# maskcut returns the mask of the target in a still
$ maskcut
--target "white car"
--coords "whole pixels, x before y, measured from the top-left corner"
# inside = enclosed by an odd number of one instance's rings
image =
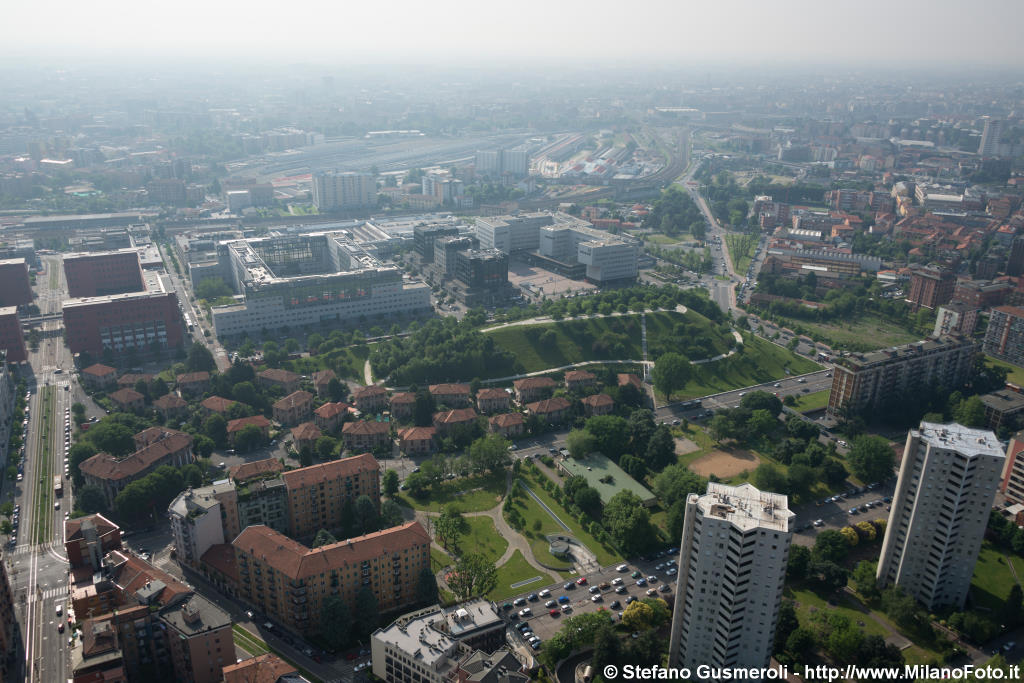
[[[620,585],[623,583],[623,579],[620,577],[616,577],[610,582],[614,585]]]

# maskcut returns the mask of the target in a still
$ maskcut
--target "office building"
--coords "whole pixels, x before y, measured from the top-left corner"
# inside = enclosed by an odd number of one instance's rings
[[[528,176],[530,159],[528,150],[518,149],[500,149],[496,150],[477,151],[475,157],[475,172],[480,175],[494,177],[506,174],[516,178]]]
[[[983,350],[986,354],[1019,366],[1024,365],[1024,308],[1013,306],[1001,306],[991,310],[988,324],[983,343]]]
[[[1000,119],[987,116],[983,118],[983,129],[978,151],[978,154],[983,157],[998,156],[1004,122]]]
[[[791,521],[795,515],[789,510],[787,496],[760,491],[750,484],[732,486],[711,482],[705,495],[689,494],[686,505],[679,563],[678,584],[671,633],[668,665],[695,668],[700,665],[729,668],[768,666],[772,651],[778,612],[781,601],[791,539]]]
[[[425,283],[409,279],[396,266],[388,266],[340,233],[313,233],[224,242],[217,246],[221,272],[229,273],[228,284],[242,296],[243,302],[212,308],[213,325],[218,336],[233,335],[309,325],[319,326],[381,315],[396,316],[430,310],[430,289]]]
[[[6,354],[5,358],[8,363],[19,363],[28,360],[28,351],[25,343],[22,325],[15,306],[0,307],[0,350],[4,350]]]
[[[970,338],[947,336],[884,349],[868,353],[852,353],[835,357],[832,382],[827,409],[828,415],[835,417],[851,416],[875,410],[887,400],[896,400],[908,392],[924,390],[930,386],[941,386],[953,389],[961,387],[969,378],[977,348]]]
[[[980,312],[978,308],[962,302],[953,301],[938,307],[935,324],[932,336],[936,338],[947,335],[954,335],[968,337],[972,336],[977,323],[978,316]]]
[[[1002,389],[979,396],[985,410],[985,425],[989,430],[997,431],[1001,428],[1016,430],[1020,421],[1019,415],[1024,412],[1024,394],[1008,389]]]
[[[435,242],[446,237],[457,237],[459,233],[458,227],[452,225],[418,224],[413,227],[414,250],[421,256],[424,264],[435,262],[434,249]]]
[[[320,529],[337,530],[343,526],[346,503],[353,504],[358,497],[364,495],[369,497],[379,509],[380,477],[379,465],[372,455],[365,453],[360,455],[284,472],[281,476],[286,490],[290,536],[294,538],[312,538]]]
[[[460,251],[455,253],[455,280],[454,295],[468,307],[483,305],[492,305],[508,297],[511,293],[508,282],[508,254],[494,249]]]
[[[589,223],[564,214],[557,214],[555,224],[540,228],[539,256],[554,263],[552,270],[561,271],[576,264],[585,266],[584,274],[587,280],[598,284],[634,280],[638,273],[638,243],[631,238],[621,238],[605,231],[592,228]]]
[[[31,304],[33,297],[30,281],[28,264],[25,258],[0,259],[0,307],[17,306]]]
[[[453,236],[439,238],[434,242],[433,263],[436,273],[442,277],[454,277],[456,273],[457,253],[465,251],[471,251],[479,248],[479,241],[473,236]]]
[[[929,612],[948,607],[959,609],[965,602],[1005,459],[1001,445],[991,431],[967,428],[957,424],[935,424],[923,422],[908,434],[877,570],[879,587],[897,586],[922,603]]]
[[[162,349],[183,347],[184,331],[177,295],[158,272],[145,271],[143,291],[68,299],[63,304],[63,316],[66,343],[73,353],[87,352],[99,357],[107,348],[116,354],[131,349],[144,353],[158,347]]]
[[[326,172],[322,171],[312,174],[313,201],[319,211],[372,208],[376,206],[376,179],[369,174],[350,172]]]
[[[911,279],[910,292],[907,300],[915,311],[922,307],[933,309],[940,305],[947,303],[952,299],[956,285],[956,275],[948,269],[932,266],[916,267],[911,269]]]
[[[430,537],[418,522],[414,521],[395,527],[311,549],[264,526],[248,526],[233,542],[239,579],[238,596],[287,628],[304,633],[318,633],[324,600],[332,596],[339,596],[353,612],[357,593],[365,590],[373,594],[382,613],[399,609],[416,601],[419,576],[423,570],[430,571]]]
[[[376,630],[370,638],[374,676],[388,683],[448,683],[452,681],[492,681],[496,683],[524,683],[529,677],[520,673],[521,663],[505,649],[505,624],[501,615],[489,601],[477,599],[445,608],[435,605],[403,615],[390,625]],[[484,667],[490,670],[504,668],[509,677],[485,678],[459,676],[460,662],[466,662],[463,670],[476,668],[471,663],[474,653],[495,653],[482,661],[490,660],[495,665]]]
[[[551,213],[529,213],[516,216],[502,216],[476,217],[474,229],[481,249],[496,249],[507,254],[538,249],[540,242],[540,227],[554,224],[555,220]]]
[[[128,248],[112,251],[88,253],[84,252],[68,254],[63,257],[63,264],[69,296],[73,298],[86,297],[98,297],[108,295],[144,291],[146,287],[144,280],[137,250]]]

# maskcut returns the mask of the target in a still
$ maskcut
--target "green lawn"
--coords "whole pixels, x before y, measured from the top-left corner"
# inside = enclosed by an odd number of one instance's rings
[[[779,320],[781,325],[794,329],[794,325],[816,341],[826,343],[836,349],[849,347],[853,350],[872,350],[884,347],[904,344],[920,340],[921,336],[907,331],[904,327],[876,315],[866,314],[857,317],[834,322],[823,323],[800,320],[789,321]]]
[[[497,583],[495,589],[488,593],[487,597],[492,600],[497,601],[554,583],[556,579],[548,574],[540,572],[526,561],[522,553],[517,549],[505,564],[497,568]],[[537,576],[542,577],[538,580],[525,585],[513,588],[512,585]]]
[[[784,597],[797,601],[796,610],[802,626],[811,623],[811,617],[814,612],[823,611],[832,614],[841,614],[849,618],[852,624],[859,626],[863,621],[862,629],[866,635],[878,635],[884,638],[889,635],[888,631],[874,620],[865,612],[850,606],[847,602],[843,601],[835,605],[828,604],[826,600],[809,589],[787,585],[784,591]]]
[[[372,350],[370,343],[356,347],[348,347],[340,349],[336,349],[321,355],[306,357],[284,362],[283,367],[299,374],[312,376],[313,372],[324,369],[333,369],[340,379],[351,379],[362,383],[364,379],[364,365]]]
[[[799,395],[796,399],[796,404],[792,407],[796,410],[805,413],[823,409],[828,405],[828,401],[830,390],[823,390],[821,391]]]
[[[982,547],[976,563],[971,587],[973,599],[977,601],[978,606],[995,610],[1002,606],[1015,580],[1006,561],[1004,554],[987,541]]]
[[[548,547],[547,535],[551,534],[564,533],[564,531],[554,520],[532,497],[524,492],[515,502],[514,506],[522,515],[525,521],[523,529],[520,533],[529,541],[535,559],[546,565],[562,568],[567,573],[571,568],[565,560],[556,557],[549,552]],[[531,485],[531,489],[536,488]]]
[[[758,236],[749,234],[726,234],[726,241],[730,256],[736,273],[742,275],[747,271],[756,248],[758,241]]]
[[[986,365],[990,367],[1004,367],[1009,371],[1005,380],[1018,386],[1024,386],[1024,368],[1016,366],[1004,361],[998,360],[990,356],[986,355],[985,359]]]
[[[673,237],[660,233],[640,233],[638,236],[645,241],[660,245],[678,244],[682,240],[677,237]]]
[[[457,479],[445,482],[438,487],[430,490],[422,500],[414,497],[406,492],[396,496],[398,502],[417,510],[439,512],[450,503],[455,503],[461,512],[478,512],[488,510],[499,504],[506,489],[505,472]]]
[[[498,532],[491,518],[484,516],[464,517],[465,531],[459,540],[459,546],[463,551],[481,554],[491,562],[496,562],[504,553],[508,547],[508,543]]]
[[[532,490],[570,529],[570,533],[595,554],[600,565],[607,566],[622,561],[621,556],[612,549],[601,545],[592,535],[585,531],[577,519],[573,517],[543,489],[540,482],[544,475],[539,472],[524,471],[523,475]],[[564,533],[560,526],[556,526],[560,533]]]
[[[642,359],[640,313],[613,317],[562,321],[532,325],[517,325],[488,332],[499,347],[509,350],[523,365],[527,373],[584,361],[605,360],[638,360]],[[657,349],[674,349],[679,347],[680,341],[674,329],[677,324],[686,323],[689,334],[694,337],[705,337],[710,341],[708,356],[719,355],[727,350],[731,341],[714,323],[692,310],[683,315],[672,310],[646,313],[648,346],[652,356],[658,355]],[[554,332],[554,340],[544,342],[540,339],[549,330]]]
[[[443,568],[454,564],[454,560],[444,552],[437,548],[431,547],[431,567],[434,572],[440,571]]]
[[[745,333],[743,350],[739,353],[719,361],[693,366],[693,376],[683,389],[672,394],[675,400],[684,400],[785,378],[787,368],[792,376],[820,370],[822,366],[813,361],[793,353],[761,338]]]

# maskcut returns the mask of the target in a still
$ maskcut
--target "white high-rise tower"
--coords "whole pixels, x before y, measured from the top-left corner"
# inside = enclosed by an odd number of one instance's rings
[[[763,667],[769,664],[783,588],[791,538],[790,523],[795,514],[788,510],[787,496],[760,491],[750,484],[732,486],[711,482],[704,496],[691,494],[687,501],[681,547],[678,585],[669,652],[669,666],[695,667],[701,664],[724,667]]]

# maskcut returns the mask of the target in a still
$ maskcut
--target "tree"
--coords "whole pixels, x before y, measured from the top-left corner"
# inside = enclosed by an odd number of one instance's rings
[[[432,425],[433,416],[436,411],[436,403],[432,395],[427,388],[422,388],[416,392],[416,398],[414,406],[413,415],[415,425],[420,426],[428,426]]]
[[[575,459],[583,459],[596,450],[596,439],[589,431],[583,430],[571,430],[566,439],[567,448],[571,457]]]
[[[622,642],[612,629],[602,629],[595,635],[593,643],[593,651],[591,665],[595,671],[603,671],[606,665],[620,663],[622,659]],[[627,606],[627,610],[637,604],[637,602]]]
[[[638,455],[645,453],[650,439],[656,429],[656,425],[653,412],[648,409],[637,409],[632,412],[628,421],[631,440],[631,452]]]
[[[855,530],[851,526],[847,526],[840,529],[839,532],[850,547],[855,547],[859,542],[859,536]]]
[[[426,604],[435,603],[438,599],[438,588],[436,578],[430,568],[425,567],[420,570],[417,581],[417,598],[419,602]]]
[[[986,425],[985,408],[979,396],[976,395],[960,402],[953,412],[953,416],[957,423],[970,427],[983,427]]]
[[[378,601],[372,590],[364,587],[356,593],[353,611],[353,619],[356,624],[357,634],[361,637],[366,637],[376,629],[379,619],[379,606]]]
[[[863,560],[857,564],[850,578],[854,590],[862,596],[866,601],[873,601],[879,598],[881,593],[878,587],[876,578],[877,562],[872,562],[867,560]]]
[[[320,634],[329,648],[334,651],[340,650],[347,645],[350,635],[350,630],[353,620],[347,604],[339,595],[328,595],[323,601],[321,610],[320,627]]]
[[[474,468],[494,472],[504,469],[511,461],[509,450],[511,443],[499,434],[493,433],[475,440],[471,445],[469,451],[469,458]]]
[[[421,497],[425,492],[430,483],[422,471],[420,472],[413,472],[407,477],[405,482],[411,495],[415,497]]]
[[[635,631],[645,630],[651,626],[654,616],[654,611],[652,607],[644,602],[638,600],[629,604],[623,612],[622,621],[623,625],[629,629]]]
[[[676,462],[675,443],[669,428],[665,425],[660,425],[655,430],[648,443],[645,455],[645,461],[648,468],[658,471]]]
[[[212,413],[203,421],[203,434],[213,441],[216,447],[223,448],[227,442],[227,423],[224,417],[218,413]]]
[[[370,533],[378,530],[379,526],[379,514],[376,503],[369,496],[364,494],[357,497],[354,504],[354,508],[356,523],[358,528],[362,534]]]
[[[480,554],[469,553],[458,559],[448,581],[449,586],[458,598],[465,600],[490,592],[497,585],[497,572],[493,563]]]
[[[193,447],[197,454],[203,457],[209,457],[212,453],[215,447],[215,445],[213,441],[204,435],[200,434],[194,437]]]
[[[135,451],[134,433],[131,429],[108,418],[93,425],[84,438],[92,442],[97,452],[105,452],[116,457],[127,455]]]
[[[236,449],[242,452],[249,452],[260,446],[264,440],[264,435],[261,429],[255,425],[250,424],[243,427],[235,436],[234,442]]]
[[[849,551],[850,546],[838,530],[829,529],[818,533],[812,552],[813,559],[817,561],[828,561],[836,563],[841,563],[846,557]]]
[[[382,478],[382,488],[384,495],[390,498],[395,496],[399,489],[399,477],[396,471],[389,469],[385,471],[385,472]]]
[[[198,342],[194,342],[189,349],[185,362],[186,370],[190,372],[211,371],[216,370],[216,364],[212,354],[206,346]]]
[[[75,419],[76,423],[80,423],[85,422],[86,408],[83,404],[79,402],[74,402],[71,407],[71,411]]]
[[[584,486],[576,492],[573,500],[578,507],[586,514],[591,517],[600,518],[601,514],[601,498],[599,492],[591,486]]]
[[[326,529],[320,529],[315,536],[312,547],[315,548],[336,543],[337,539]]]
[[[443,510],[441,515],[434,521],[434,527],[436,535],[442,546],[446,549],[456,548],[458,544],[458,540],[463,530],[465,522],[461,515],[453,507],[449,506]]]
[[[603,514],[604,525],[608,533],[625,555],[634,555],[650,547],[656,540],[656,533],[650,522],[649,513],[638,496],[630,491],[624,490],[614,495],[605,507]]]
[[[849,452],[846,457],[852,473],[864,482],[882,481],[892,476],[895,459],[894,453],[887,440],[881,437],[872,435],[862,435],[855,438]]]
[[[799,628],[799,621],[793,601],[789,600],[783,600],[780,605],[778,615],[773,652],[778,653],[784,650],[788,639],[793,632]]]
[[[767,410],[763,409],[757,409],[752,411],[746,422],[748,437],[752,440],[769,436],[779,425],[777,418]]]
[[[670,352],[664,354],[658,358],[652,372],[652,377],[655,388],[670,400],[672,393],[684,387],[691,376],[691,368],[689,360],[679,353]]]
[[[327,387],[327,392],[330,398],[334,402],[338,402],[342,401],[347,397],[348,393],[347,387],[336,377],[334,377],[329,380]]]
[[[814,651],[816,640],[814,632],[808,628],[798,627],[789,636],[786,640],[784,650],[799,661],[805,661],[807,656]]]
[[[590,417],[585,424],[585,429],[595,437],[595,449],[612,460],[617,461],[628,450],[630,435],[626,419],[615,415],[603,415]]]
[[[766,410],[773,419],[782,412],[782,405],[780,399],[769,392],[763,391],[751,391],[742,398],[740,403],[740,407],[752,412],[758,410]]]
[[[82,462],[83,462],[97,453],[95,446],[88,441],[80,441],[71,447],[69,454],[69,463],[73,480],[76,486],[82,486],[83,478],[79,468]]]
[[[1011,587],[1007,598],[1004,602],[999,611],[1000,617],[1000,621],[1004,624],[1011,627],[1019,624],[1022,618],[1021,608],[1022,606],[1022,590],[1020,585],[1015,582]]]
[[[228,285],[219,277],[208,277],[199,282],[195,289],[195,294],[198,299],[204,299],[211,302],[222,297],[228,297],[232,295],[232,291]]]
[[[666,505],[671,505],[680,500],[684,501],[690,493],[701,493],[706,489],[707,481],[684,465],[677,464],[667,466],[653,479],[652,486],[658,498]]]
[[[787,566],[787,578],[791,580],[803,580],[807,575],[811,560],[811,551],[804,546],[793,544],[790,548],[790,553]]]
[[[767,463],[763,463],[756,468],[753,474],[752,479],[753,484],[762,491],[781,493],[788,493],[788,482],[786,474],[778,467]]]
[[[253,406],[257,405],[260,401],[260,396],[254,384],[250,381],[242,381],[234,385],[231,392],[231,396],[235,400],[248,405]]]
[[[381,528],[389,528],[402,524],[404,519],[401,506],[393,500],[387,500],[381,503],[381,511],[380,515],[381,523]]]

